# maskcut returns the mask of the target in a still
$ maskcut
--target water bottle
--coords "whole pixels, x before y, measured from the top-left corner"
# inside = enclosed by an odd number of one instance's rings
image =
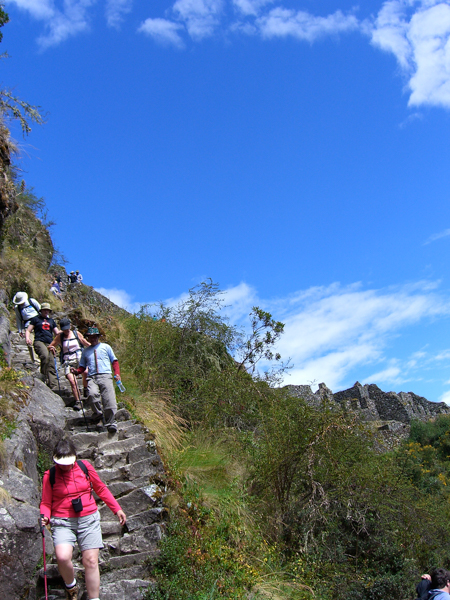
[[[117,387],[118,387],[120,392],[125,392],[126,390],[121,380],[116,380]]]

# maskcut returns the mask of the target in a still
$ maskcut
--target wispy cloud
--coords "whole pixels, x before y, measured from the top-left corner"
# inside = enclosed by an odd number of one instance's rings
[[[141,25],[138,29],[139,32],[147,34],[157,42],[163,45],[172,45],[179,48],[183,48],[185,44],[179,34],[179,30],[183,29],[182,25],[169,20],[158,18],[153,19],[148,17]]]
[[[258,18],[256,23],[263,38],[286,37],[290,36],[302,40],[311,42],[320,37],[358,29],[359,23],[356,17],[352,15],[344,15],[340,10],[326,17],[318,17],[304,11],[298,11],[278,7],[271,10],[268,14]]]
[[[343,286],[338,283],[327,286],[314,287],[299,291],[286,297],[274,299],[264,299],[259,296],[256,289],[244,282],[225,290],[224,297],[226,307],[223,312],[233,324],[244,327],[249,324],[248,315],[255,305],[271,312],[275,319],[285,322],[285,332],[280,341],[277,349],[284,359],[291,358],[294,366],[285,383],[300,384],[324,382],[335,391],[353,383],[349,379],[354,371],[373,367],[373,373],[367,377],[357,377],[366,382],[396,386],[407,381],[421,379],[423,372],[450,358],[450,351],[446,350],[433,354],[429,348],[420,348],[401,357],[389,355],[389,343],[404,330],[426,320],[450,315],[450,305],[448,299],[439,293],[436,282],[421,281],[414,284],[378,289],[364,289],[361,283]],[[97,289],[114,302],[132,312],[139,310],[141,304],[125,291],[117,289]],[[164,303],[171,306],[188,298],[185,292],[179,297],[167,299]]]
[[[96,291],[106,297],[118,306],[132,313],[138,311],[140,308],[141,304],[133,301],[133,296],[124,290],[115,288],[95,288],[95,292]]]
[[[276,0],[232,0],[233,5],[237,8],[238,11],[244,15],[249,16],[249,15],[256,16],[258,15],[263,7],[274,2]]]
[[[89,28],[88,10],[95,2],[95,0],[65,0],[61,10],[56,7],[54,0],[6,0],[7,4],[15,4],[17,7],[30,13],[32,17],[44,21],[46,33],[38,38],[38,43],[43,49],[57,44]]]
[[[173,11],[178,19],[185,23],[189,35],[195,40],[199,40],[212,35],[220,23],[220,19],[223,7],[223,0],[176,0],[173,6]]]
[[[107,0],[105,12],[108,25],[118,29],[123,20],[125,15],[131,12],[133,0]]]
[[[410,91],[409,106],[428,105],[450,107],[450,69],[449,65],[450,47],[450,0],[390,0],[385,2],[376,19],[372,32],[372,44],[395,55],[402,72],[408,79],[408,87]]]
[[[447,229],[443,231],[435,234],[432,234],[423,244],[423,245],[427,245],[439,239],[450,236],[450,229]]]

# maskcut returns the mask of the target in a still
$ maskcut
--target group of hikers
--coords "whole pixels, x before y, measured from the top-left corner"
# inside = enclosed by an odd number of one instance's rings
[[[51,293],[63,303],[62,293],[63,291],[63,284],[61,274],[55,273],[51,279],[51,285],[50,289]],[[83,280],[82,274],[78,271],[71,271],[67,277],[67,285],[77,284],[81,284]]]
[[[115,417],[117,407],[112,372],[116,381],[120,382],[120,370],[119,363],[110,345],[100,342],[100,332],[96,326],[89,327],[85,337],[73,327],[69,318],[65,317],[60,320],[59,327],[50,315],[52,311],[50,304],[45,302],[41,305],[33,298],[29,298],[26,292],[17,292],[13,299],[15,310],[17,327],[20,335],[24,337],[29,348],[31,357],[34,361],[33,349],[40,359],[40,371],[45,382],[54,392],[59,389],[56,354],[58,346],[60,350],[60,361],[64,368],[64,373],[70,384],[75,401],[74,408],[79,410],[82,406],[76,376],[83,375],[83,396],[91,406],[93,411],[93,420],[98,422],[103,421],[102,425],[111,433],[118,431]]]
[[[64,582],[66,600],[78,600],[79,592],[72,561],[73,546],[78,542],[85,571],[85,584],[89,600],[99,600],[100,578],[98,559],[100,550],[103,546],[99,514],[93,492],[105,503],[118,518],[122,527],[126,522],[126,515],[92,465],[86,461],[77,460],[76,450],[72,441],[64,436],[56,445],[53,452],[54,466],[44,473],[40,508],[41,518],[41,531],[45,545],[44,527],[50,525],[59,572]],[[65,375],[69,382],[76,402],[73,408],[80,408],[81,401],[76,376],[83,375],[83,397],[92,409],[91,421],[97,424],[97,430],[114,435],[117,431],[116,413],[117,407],[113,378],[121,385],[119,363],[110,345],[100,342],[100,332],[96,326],[89,327],[85,337],[73,327],[69,317],[60,318],[59,327],[51,316],[52,310],[50,304],[45,302],[41,304],[25,292],[17,292],[13,299],[17,326],[20,336],[25,338],[31,354],[35,351],[40,360],[42,376],[49,387],[54,391],[58,390],[56,352],[59,347]]]

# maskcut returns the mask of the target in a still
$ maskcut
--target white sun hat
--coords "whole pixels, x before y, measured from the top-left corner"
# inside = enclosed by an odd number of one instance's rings
[[[28,296],[26,292],[17,292],[13,299],[13,302],[15,305],[19,305],[23,303],[28,301]]]
[[[56,464],[61,465],[70,465],[74,464],[76,460],[76,456],[75,455],[71,455],[69,456],[65,456],[58,458],[54,457],[53,455],[53,460]]]

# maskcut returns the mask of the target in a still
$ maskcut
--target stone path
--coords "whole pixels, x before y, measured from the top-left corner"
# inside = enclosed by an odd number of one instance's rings
[[[165,490],[165,470],[154,441],[146,428],[132,419],[130,414],[124,407],[117,412],[118,433],[97,432],[91,417],[91,409],[85,410],[86,422],[81,412],[70,411],[72,416],[67,418],[65,428],[77,448],[78,458],[90,461],[118,501],[127,516],[127,524],[122,528],[117,519],[103,502],[96,498],[100,513],[104,547],[100,552],[101,587],[100,600],[142,600],[146,589],[152,585],[151,574],[152,565],[158,554],[158,543],[163,534],[167,512],[163,505]],[[17,334],[12,334],[11,345],[12,366],[22,369],[36,376],[39,371],[39,361],[32,363],[24,340]],[[47,565],[47,574],[49,589],[48,600],[65,598],[64,588],[55,562],[52,558]],[[79,600],[88,600],[84,585],[84,570],[81,564],[81,556],[76,546],[74,553],[74,563],[80,588]],[[61,373],[61,396],[67,407],[74,402],[68,383]],[[43,568],[38,574],[36,598],[44,600]]]

